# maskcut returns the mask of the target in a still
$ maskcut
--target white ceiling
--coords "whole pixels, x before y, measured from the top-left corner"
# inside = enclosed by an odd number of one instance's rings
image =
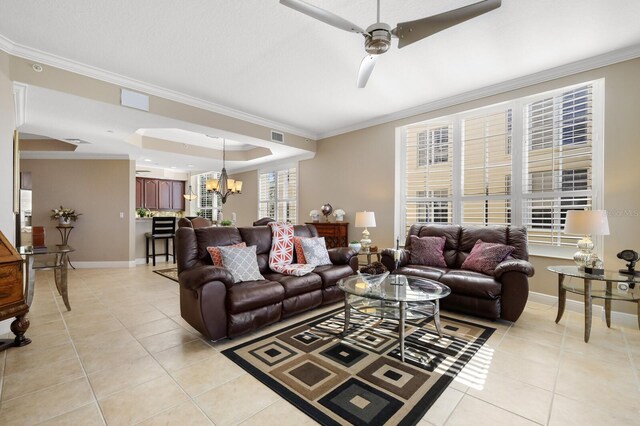
[[[0,5],[0,42],[13,46],[13,53],[26,57],[48,57],[53,62],[92,69],[152,85],[280,124],[282,128],[313,139],[333,134],[425,105],[611,52],[640,47],[640,0],[504,0],[498,9],[399,50],[394,40],[391,49],[380,58],[365,90],[355,88],[359,63],[365,55],[362,36],[334,28],[281,5],[275,0],[212,1],[208,0],[113,0],[109,1],[59,0],[51,3],[33,0],[1,0]],[[381,20],[391,25],[436,14],[475,2],[475,0],[381,0]],[[373,0],[306,0],[366,28],[375,21],[377,3]],[[187,128],[160,124],[165,128]]]

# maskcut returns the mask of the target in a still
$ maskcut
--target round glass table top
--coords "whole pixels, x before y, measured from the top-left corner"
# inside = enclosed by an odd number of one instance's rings
[[[391,274],[387,273],[379,275],[355,275],[339,280],[337,284],[340,289],[346,293],[373,299],[402,302],[415,302],[435,300],[443,298],[451,293],[450,288],[436,281],[418,277],[395,274]]]
[[[605,270],[603,274],[590,274],[578,268],[578,266],[569,266],[566,265],[562,266],[551,266],[547,268],[550,271],[556,273],[579,278],[602,281],[622,282],[631,283],[640,283],[640,276],[622,274],[617,271],[609,270]]]

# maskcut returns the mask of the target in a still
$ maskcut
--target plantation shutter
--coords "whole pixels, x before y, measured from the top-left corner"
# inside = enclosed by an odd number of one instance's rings
[[[297,169],[294,167],[284,169],[271,171],[260,173],[259,178],[259,217],[270,217],[280,221],[289,221],[293,224],[297,224]]]
[[[407,127],[406,135],[404,199],[405,199],[404,219],[406,228],[415,223],[452,223],[452,214],[453,134],[453,124],[449,121],[440,122],[421,123]]]
[[[461,168],[462,172],[462,223],[477,225],[506,225],[511,223],[511,202],[510,198],[511,188],[512,158],[511,153],[512,131],[512,109],[507,109],[469,116],[462,119],[462,139],[463,151]]]
[[[564,235],[563,231],[566,212],[573,209],[592,209],[593,197],[593,85],[585,85],[525,105],[525,139],[523,177],[523,224],[529,229],[529,243],[562,246],[575,245],[577,237]]]

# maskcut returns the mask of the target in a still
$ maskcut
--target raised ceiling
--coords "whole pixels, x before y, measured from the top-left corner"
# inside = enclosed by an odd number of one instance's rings
[[[243,113],[305,137],[317,139],[396,116],[489,87],[602,55],[624,58],[638,54],[640,43],[640,1],[613,0],[504,0],[500,8],[399,50],[394,40],[390,51],[380,58],[366,88],[356,89],[356,75],[364,53],[362,36],[337,29],[280,5],[277,0],[212,1],[208,0],[173,1],[165,0],[110,1],[62,0],[54,2],[3,0],[0,4],[0,46],[12,54],[95,76],[108,75],[131,81],[130,87],[149,85],[202,100],[214,109]],[[413,20],[470,4],[476,0],[381,0],[381,20],[394,26],[399,22]],[[364,27],[376,20],[376,0],[307,0]]]

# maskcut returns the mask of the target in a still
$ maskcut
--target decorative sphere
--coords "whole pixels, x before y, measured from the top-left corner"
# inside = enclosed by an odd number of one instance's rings
[[[328,216],[333,212],[333,208],[328,202],[321,207],[321,211],[324,216]]]

